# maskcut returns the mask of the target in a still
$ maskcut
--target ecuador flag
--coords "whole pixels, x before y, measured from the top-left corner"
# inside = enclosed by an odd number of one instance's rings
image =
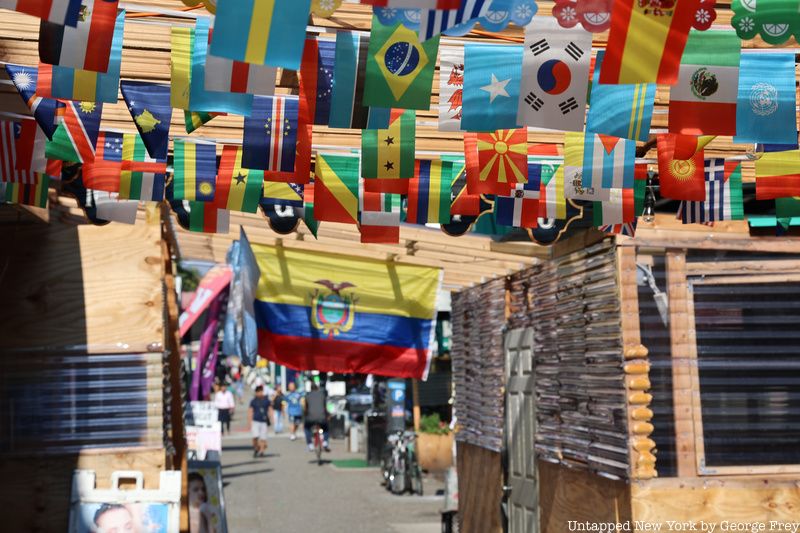
[[[291,368],[350,373],[369,373],[398,377],[425,378],[428,370],[435,323],[435,300],[441,281],[441,269],[285,248],[251,245],[261,272],[255,302],[256,321],[259,332],[259,352],[262,357]]]

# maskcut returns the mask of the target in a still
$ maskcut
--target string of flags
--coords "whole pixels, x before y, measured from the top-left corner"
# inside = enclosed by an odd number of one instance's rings
[[[732,29],[711,28],[717,14],[712,0],[556,0],[552,16],[535,16],[536,4],[527,0],[362,0],[375,7],[370,32],[338,31],[334,39],[306,35],[308,15],[331,16],[341,2],[332,0],[218,0],[207,5],[217,17],[198,16],[194,25],[171,28],[171,82],[167,85],[120,79],[126,11],[114,0],[0,0],[0,6],[41,18],[38,66],[4,65],[7,73],[36,120],[0,120],[0,200],[45,207],[49,183],[68,171],[77,175],[96,203],[98,216],[131,223],[137,201],[168,201],[192,231],[227,232],[230,211],[256,212],[260,206],[297,215],[315,235],[320,221],[358,224],[365,242],[398,242],[400,223],[445,225],[458,218],[478,216],[488,200],[497,225],[533,229],[544,219],[566,219],[569,201],[592,206],[593,225],[605,231],[633,235],[652,185],[646,166],[636,162],[636,144],[656,140],[659,195],[680,202],[677,217],[687,224],[744,219],[741,163],[706,157],[703,149],[716,135],[734,136],[734,142],[762,145],[764,154],[756,162],[756,199],[774,200],[781,225],[800,212],[800,156],[796,118],[795,62],[793,53],[742,53],[741,40],[759,33],[768,43],[783,43],[795,26],[772,28],[764,14],[779,0],[761,0],[756,8],[734,1]],[[415,153],[417,110],[429,110],[438,61],[438,130],[464,134],[464,154],[420,160]],[[242,146],[222,145],[169,134],[173,109],[183,110],[187,136],[220,114],[244,116]],[[363,130],[360,156],[313,151],[313,125]],[[525,27],[522,44],[440,41],[440,35],[464,35],[479,25],[495,32],[512,22]],[[100,126],[104,104],[117,102],[118,87],[138,133],[103,131]],[[528,143],[528,126],[565,132],[564,153],[545,153]],[[650,134],[658,84],[670,86],[667,133]],[[298,95],[275,94],[278,68],[298,72]],[[592,50],[592,34],[611,29],[604,50]]]

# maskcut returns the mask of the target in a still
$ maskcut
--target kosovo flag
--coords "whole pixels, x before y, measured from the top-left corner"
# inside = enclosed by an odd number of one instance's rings
[[[39,126],[49,139],[52,139],[57,127],[56,118],[58,108],[63,106],[56,99],[45,98],[35,95],[38,81],[38,69],[34,67],[28,67],[10,64],[6,64],[5,68],[8,75],[18,92],[33,114]]]
[[[123,97],[146,148],[151,157],[158,159],[166,158],[169,144],[169,131],[172,113],[172,108],[170,102],[170,86],[132,81],[122,81],[120,86]]]
[[[385,26],[373,15],[366,69],[366,77],[363,104],[369,106],[388,108],[417,109],[429,110],[432,83],[439,43],[439,35],[420,45],[418,34],[399,23],[392,26]]]
[[[216,147],[212,144],[196,144],[185,140],[175,139],[174,146],[172,200],[187,200],[199,202],[213,202],[215,197],[216,181]]]

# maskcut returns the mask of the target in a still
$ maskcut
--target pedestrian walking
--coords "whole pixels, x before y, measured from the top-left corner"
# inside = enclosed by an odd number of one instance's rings
[[[285,397],[287,414],[289,422],[291,426],[291,431],[290,440],[296,440],[296,432],[302,423],[303,415],[303,410],[304,394],[297,390],[296,382],[290,381],[288,384],[288,391]]]
[[[263,457],[267,448],[267,432],[272,414],[272,409],[270,400],[265,394],[263,386],[257,386],[255,390],[256,397],[251,400],[248,413],[248,419],[251,435],[253,439],[253,457],[259,456]]]
[[[272,400],[272,404],[274,415],[274,429],[276,434],[283,432],[283,416],[285,397],[282,392],[282,388],[279,384],[275,389],[275,393]]]
[[[218,411],[218,419],[221,425],[222,433],[226,432],[230,433],[230,427],[231,421],[235,408],[235,403],[234,396],[228,388],[219,383],[215,383],[214,388],[215,391],[213,399],[214,405]]]

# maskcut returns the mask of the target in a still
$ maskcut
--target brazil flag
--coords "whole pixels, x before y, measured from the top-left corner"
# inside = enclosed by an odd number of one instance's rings
[[[439,36],[420,44],[417,33],[399,23],[391,26],[385,26],[380,23],[377,17],[373,16],[366,68],[366,75],[363,105],[376,107],[429,110],[432,83],[439,43]]]

